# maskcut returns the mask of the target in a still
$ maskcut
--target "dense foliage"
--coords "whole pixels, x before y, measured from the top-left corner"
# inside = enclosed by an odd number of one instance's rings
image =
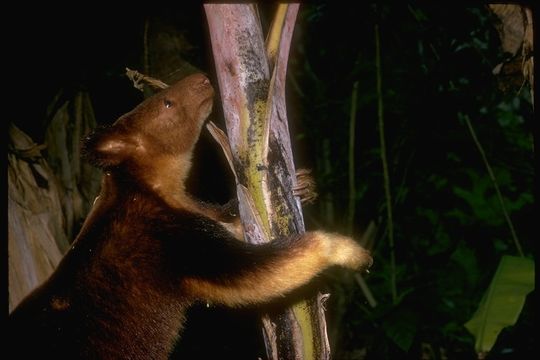
[[[376,263],[367,281],[378,302],[378,307],[369,308],[359,287],[349,294],[351,282],[344,285],[350,301],[343,316],[344,332],[335,347],[336,359],[359,359],[367,349],[368,358],[401,358],[406,354],[432,353],[431,358],[474,358],[473,339],[461,325],[473,314],[502,254],[517,254],[489,175],[464,120],[469,117],[493,169],[518,236],[530,256],[533,239],[533,170],[532,105],[527,87],[504,94],[499,91],[491,69],[504,58],[492,19],[486,7],[470,8],[446,5],[364,5],[346,12],[343,7],[321,4],[306,7],[299,18],[297,47],[290,64],[291,89],[299,107],[296,111],[302,122],[299,142],[305,144],[314,163],[321,195],[318,209],[309,213],[320,223],[340,230],[347,228],[348,197],[354,196],[357,204],[354,233],[359,235],[373,219],[379,226],[374,248]],[[394,219],[396,266],[390,264],[384,186],[378,133],[375,52],[375,24],[379,25],[385,126]],[[530,299],[518,325],[503,333],[492,354],[518,355],[534,348]],[[355,144],[355,171],[356,193],[350,195],[348,181],[348,144],[351,101],[357,101]],[[397,298],[394,302],[391,295],[391,274],[395,270],[397,278]],[[357,99],[352,99],[352,87],[357,80],[359,87]]]

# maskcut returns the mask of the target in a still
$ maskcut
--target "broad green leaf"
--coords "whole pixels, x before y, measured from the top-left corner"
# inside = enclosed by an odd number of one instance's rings
[[[534,289],[534,271],[535,266],[534,261],[524,258],[504,255],[502,259],[488,289],[484,295],[475,314],[465,325],[465,326],[476,339],[475,348],[478,353],[490,351],[494,344],[500,331],[506,326],[510,326],[515,324],[523,307],[526,295]]]

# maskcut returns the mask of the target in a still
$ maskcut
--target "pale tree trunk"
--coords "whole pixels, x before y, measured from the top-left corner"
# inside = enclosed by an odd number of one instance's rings
[[[9,311],[11,312],[28,293],[47,279],[61,259],[63,252],[69,245],[64,231],[65,223],[62,215],[61,192],[53,172],[40,152],[45,147],[34,143],[30,138],[11,122],[8,131],[9,135],[8,152],[8,247]]]
[[[299,200],[293,194],[292,190],[296,183],[295,170],[292,156],[285,101],[285,80],[289,48],[299,4],[283,4],[279,6],[265,43],[256,7],[252,4],[205,4],[205,10],[208,21],[230,147],[225,135],[212,125],[208,128],[220,142],[235,173],[240,213],[245,231],[246,240],[253,243],[266,242],[273,238],[304,232],[304,223]],[[312,299],[303,300],[276,315],[263,317],[263,331],[269,359],[328,359],[330,355],[323,306],[326,296],[320,294]]]
[[[87,93],[79,92],[67,101],[58,102],[60,95],[50,105],[48,115],[51,119],[45,134],[45,144],[38,145],[12,123],[9,127],[8,163],[8,201],[9,311],[13,310],[24,297],[49,277],[70,245],[98,193],[101,175],[99,170],[80,160],[80,139],[96,125],[92,104]]]

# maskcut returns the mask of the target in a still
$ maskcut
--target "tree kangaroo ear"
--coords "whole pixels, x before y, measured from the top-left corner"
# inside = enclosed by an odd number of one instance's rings
[[[118,166],[131,156],[135,148],[135,145],[128,135],[123,131],[114,126],[109,127],[102,127],[97,129],[92,133],[83,139],[82,146],[82,154],[85,159],[98,168],[105,169]]]

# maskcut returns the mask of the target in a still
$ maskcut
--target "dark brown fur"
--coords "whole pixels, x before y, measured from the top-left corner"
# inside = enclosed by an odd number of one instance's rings
[[[217,207],[201,204],[185,192],[184,183],[191,164],[192,152],[204,121],[211,110],[213,90],[205,76],[196,73],[145,101],[131,112],[118,119],[113,126],[98,131],[85,139],[84,153],[91,162],[104,170],[101,193],[72,247],[49,280],[34,291],[14,310],[9,319],[10,350],[20,358],[118,359],[166,359],[183,327],[185,310],[196,301],[207,301],[233,306],[265,302],[282,295],[304,284],[325,268],[336,264],[355,269],[371,264],[370,255],[348,237],[320,232],[309,232],[301,236],[279,239],[265,245],[255,246],[238,240],[242,233],[235,230],[238,222]]]

